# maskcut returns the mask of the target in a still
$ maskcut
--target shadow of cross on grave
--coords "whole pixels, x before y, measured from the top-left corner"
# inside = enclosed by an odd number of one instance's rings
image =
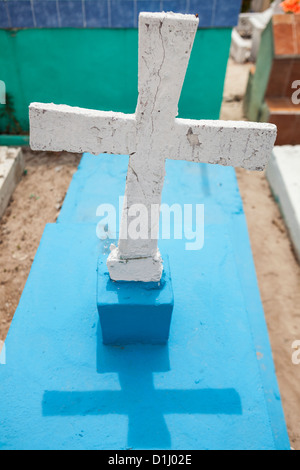
[[[234,388],[222,389],[198,388],[196,384],[194,389],[185,389],[180,372],[172,370],[170,366],[168,346],[132,345],[122,347],[104,346],[102,342],[101,329],[99,325],[97,343],[97,374],[117,373],[121,390],[77,391],[45,391],[43,398],[43,416],[52,416],[128,415],[128,433],[127,444],[128,448],[157,448],[168,449],[172,448],[172,439],[164,416],[170,414],[195,415],[242,415],[241,398]],[[171,388],[164,388],[164,383],[169,382],[167,375],[177,376],[171,380],[184,387],[181,389]],[[159,382],[154,383],[154,373],[159,373]],[[201,361],[199,357],[199,370],[201,367]],[[157,385],[160,381],[161,387]]]

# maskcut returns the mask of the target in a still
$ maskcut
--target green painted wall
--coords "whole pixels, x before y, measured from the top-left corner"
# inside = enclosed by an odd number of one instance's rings
[[[95,109],[110,110],[134,113],[137,100],[137,77],[138,31],[131,29],[122,30],[100,29],[48,29],[34,30],[0,31],[0,79],[6,82],[7,90],[14,98],[16,116],[24,130],[28,131],[28,106],[32,101],[51,102]],[[204,29],[198,31],[179,106],[180,117],[218,119],[222,98],[224,81],[229,53],[231,37],[231,29]]]

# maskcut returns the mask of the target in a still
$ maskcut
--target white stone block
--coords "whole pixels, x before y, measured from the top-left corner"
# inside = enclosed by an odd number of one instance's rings
[[[232,58],[238,63],[243,63],[247,61],[249,59],[251,51],[252,43],[251,39],[246,39],[242,38],[236,28],[234,28],[232,32],[232,40],[230,53]]]
[[[241,36],[247,36],[251,37],[252,33],[253,25],[252,27],[251,18],[257,14],[249,13],[241,13],[239,16],[239,20],[238,24],[236,28],[238,32]]]
[[[300,146],[275,146],[272,157],[267,170],[267,178],[275,198],[278,203],[287,226],[297,255],[300,262]]]
[[[21,149],[10,148],[6,147],[0,147],[0,219],[4,213],[12,195],[16,187],[22,176],[24,169],[24,160],[23,155]]]

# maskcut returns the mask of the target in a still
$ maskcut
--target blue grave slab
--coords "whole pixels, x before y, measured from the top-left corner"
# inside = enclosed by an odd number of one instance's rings
[[[96,204],[115,201],[124,188],[127,159],[122,157],[93,157],[85,155],[70,188],[59,223],[47,226],[6,341],[6,365],[0,365],[0,449],[284,449],[290,448],[252,257],[245,218],[233,169],[168,161],[163,202],[185,204],[199,202],[205,204],[205,244],[201,251],[186,251],[185,240],[160,240],[160,249],[169,255],[175,301],[169,341],[166,346],[134,345],[115,347],[103,345],[96,300],[97,264],[99,257],[105,260],[109,251],[109,240],[99,240],[96,235],[97,218],[87,209],[94,196],[99,199]]]
[[[212,27],[214,12],[215,14],[215,3],[213,2],[200,2],[197,0],[190,0],[189,5],[189,9],[188,13],[193,14],[198,14],[199,18],[199,27],[203,27],[207,28]]]

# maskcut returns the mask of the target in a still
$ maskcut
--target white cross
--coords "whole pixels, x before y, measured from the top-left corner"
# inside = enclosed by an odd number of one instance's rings
[[[144,281],[157,281],[161,278],[163,266],[158,247],[157,235],[161,197],[165,173],[165,159],[182,160],[241,167],[251,170],[263,170],[268,162],[276,137],[276,125],[244,122],[191,120],[177,119],[178,111],[178,103],[199,21],[195,16],[170,13],[141,13],[139,20],[139,95],[136,113],[132,115],[110,112],[106,112],[49,104],[34,103],[30,105],[30,121],[31,149],[37,150],[80,152],[89,152],[96,155],[103,153],[130,155],[119,243],[117,248],[113,246],[107,263],[111,278],[115,280]],[[147,210],[147,220],[143,219],[148,235],[147,239],[132,239],[128,231],[131,222],[136,215],[130,211],[136,204],[142,204]]]

